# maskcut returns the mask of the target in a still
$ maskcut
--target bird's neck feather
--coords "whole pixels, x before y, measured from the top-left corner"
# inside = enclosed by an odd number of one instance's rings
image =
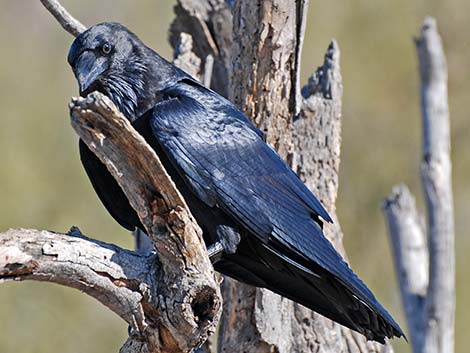
[[[152,49],[145,47],[145,48],[129,57],[125,64],[114,71],[109,72],[105,79],[103,79],[101,83],[104,92],[117,106],[122,113],[132,122],[149,110],[159,101],[162,91],[184,75],[183,72],[157,54]]]

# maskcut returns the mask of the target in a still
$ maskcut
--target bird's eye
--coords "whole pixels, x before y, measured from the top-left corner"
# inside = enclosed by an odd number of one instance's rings
[[[103,44],[102,48],[101,48],[103,53],[107,55],[108,54],[110,53],[112,48],[110,44],[106,42],[106,43]]]

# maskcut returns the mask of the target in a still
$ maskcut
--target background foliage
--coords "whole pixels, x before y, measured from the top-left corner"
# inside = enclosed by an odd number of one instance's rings
[[[449,87],[452,131],[457,248],[457,319],[456,334],[457,352],[465,353],[470,319],[470,265],[467,253],[470,249],[470,241],[466,231],[470,226],[469,210],[470,192],[468,177],[470,170],[470,124],[468,118],[470,43],[469,37],[470,5],[466,0],[325,1],[311,0],[303,58],[303,81],[321,62],[324,51],[333,36],[338,40],[342,51],[342,71],[344,82],[342,159],[338,210],[345,237],[345,243],[352,266],[404,326],[381,209],[381,202],[396,182],[406,182],[417,196],[421,197],[419,180],[420,126],[417,65],[412,37],[416,34],[425,15],[436,16],[443,37],[449,65]],[[79,162],[76,137],[69,124],[67,102],[77,91],[75,80],[66,62],[66,57],[72,37],[63,31],[37,1],[0,1],[0,231],[12,227],[30,227],[64,231],[76,224],[86,234],[127,247],[133,246],[130,236],[118,226],[106,212],[95,195]],[[117,352],[126,335],[126,325],[95,301],[73,290],[54,285],[37,283],[11,283],[0,286],[0,353]],[[112,20],[125,24],[165,57],[171,58],[171,51],[166,39],[175,0],[103,1],[62,1],[86,25]],[[402,342],[395,342],[396,352],[409,352],[409,347]]]

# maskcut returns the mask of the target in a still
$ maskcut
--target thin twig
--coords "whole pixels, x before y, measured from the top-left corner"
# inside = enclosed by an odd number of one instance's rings
[[[56,19],[66,31],[76,37],[81,33],[86,30],[86,27],[79,21],[72,16],[58,1],[54,0],[40,0],[44,6]]]
[[[204,68],[203,78],[203,82],[206,87],[210,87],[211,82],[212,78],[214,62],[214,57],[210,54],[206,56],[206,58]]]

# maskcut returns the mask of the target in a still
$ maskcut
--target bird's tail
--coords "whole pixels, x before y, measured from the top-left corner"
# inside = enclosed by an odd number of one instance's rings
[[[240,281],[268,289],[292,300],[324,316],[364,335],[367,339],[384,343],[386,338],[400,337],[405,336],[399,326],[388,313],[377,301],[371,304],[362,300],[330,273],[319,267],[315,269],[315,273],[308,273],[270,253],[261,247],[256,249],[257,257],[250,251],[251,256],[243,256],[243,249],[239,249],[236,255],[226,256],[214,266],[217,270]]]

